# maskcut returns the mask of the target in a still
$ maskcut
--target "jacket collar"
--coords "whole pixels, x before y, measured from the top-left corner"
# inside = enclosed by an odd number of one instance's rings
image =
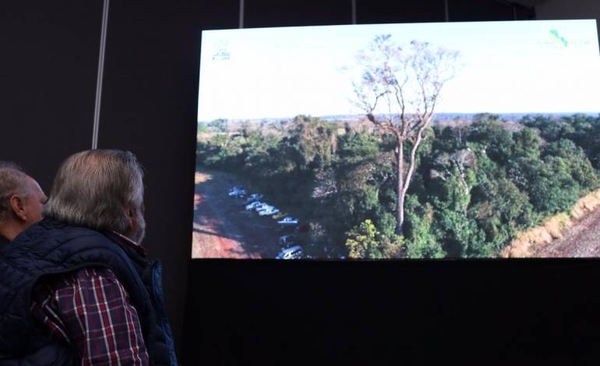
[[[119,244],[135,251],[142,256],[146,257],[146,252],[145,248],[138,243],[132,240],[126,236],[113,230],[106,231],[105,235]]]

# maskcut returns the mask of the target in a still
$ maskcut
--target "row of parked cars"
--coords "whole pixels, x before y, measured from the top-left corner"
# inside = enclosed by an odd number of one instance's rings
[[[238,187],[234,187],[229,190],[228,195],[231,197],[242,198],[246,198],[246,202],[245,209],[248,211],[253,211],[260,216],[269,216],[273,217],[277,220],[277,224],[283,227],[295,227],[300,221],[296,218],[283,213],[276,207],[268,203],[263,200],[264,196],[258,193],[255,193],[248,195],[245,189]],[[281,250],[275,258],[278,259],[301,259],[304,255],[302,247],[295,244],[295,236],[292,232],[291,234],[286,234],[279,237],[279,243],[281,247]]]

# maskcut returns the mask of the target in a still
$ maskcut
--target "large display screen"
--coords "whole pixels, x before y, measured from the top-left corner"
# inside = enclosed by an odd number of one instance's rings
[[[466,22],[322,26],[212,30],[202,30],[201,40],[192,258],[347,260],[558,257],[600,257],[600,58],[596,20],[542,20],[536,21]]]

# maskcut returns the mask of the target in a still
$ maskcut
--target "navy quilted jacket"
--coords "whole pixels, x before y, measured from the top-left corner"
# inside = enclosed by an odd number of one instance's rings
[[[78,358],[71,349],[50,339],[47,334],[34,323],[30,313],[31,293],[34,286],[43,276],[70,272],[86,267],[104,267],[113,271],[128,293],[138,313],[146,345],[152,365],[177,366],[172,336],[165,312],[161,283],[161,262],[151,261],[126,247],[119,245],[98,231],[77,227],[68,226],[52,219],[45,219],[32,226],[0,250],[0,365],[71,365]]]

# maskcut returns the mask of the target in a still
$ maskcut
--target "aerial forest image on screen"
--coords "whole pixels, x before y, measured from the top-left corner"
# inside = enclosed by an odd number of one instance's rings
[[[210,30],[202,31],[200,64],[192,258],[355,260],[478,258],[539,258],[600,257],[600,59],[596,20],[550,20],[544,21],[476,22],[361,25]]]

